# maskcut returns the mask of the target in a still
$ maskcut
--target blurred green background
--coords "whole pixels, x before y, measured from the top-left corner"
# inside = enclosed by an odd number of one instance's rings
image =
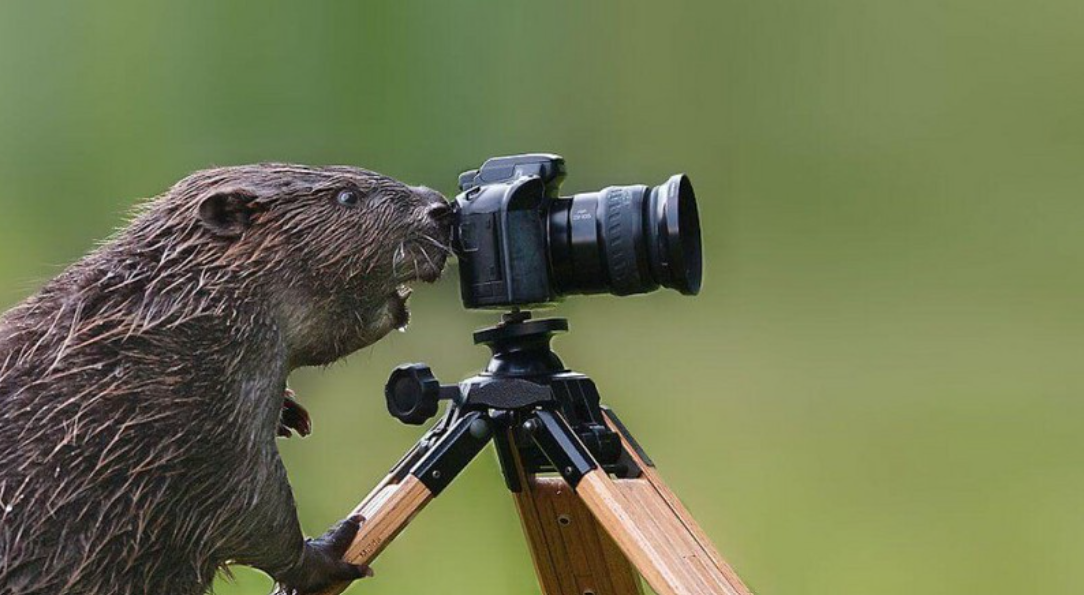
[[[200,167],[267,160],[356,164],[451,193],[458,172],[496,154],[551,150],[568,158],[570,193],[616,183],[659,183],[676,170],[690,173],[700,198],[706,245],[706,288],[697,300],[666,293],[627,299],[595,297],[569,300],[556,312],[570,318],[574,332],[557,343],[564,360],[591,374],[723,552],[759,594],[1074,593],[1084,592],[1084,457],[1082,451],[1084,204],[1084,6],[1078,1],[943,1],[459,2],[269,3],[124,1],[105,3],[5,1],[0,21],[0,303],[13,305],[119,225],[130,206]],[[420,434],[387,416],[380,391],[389,368],[403,361],[427,360],[445,380],[465,376],[484,364],[486,352],[471,345],[470,332],[493,317],[461,310],[454,272],[415,294],[413,327],[327,370],[301,372],[291,381],[315,418],[315,436],[281,443],[306,531],[317,534],[348,511]],[[376,563],[377,577],[354,587],[353,593],[536,593],[526,547],[491,453],[480,458]],[[215,587],[221,595],[266,594],[270,582],[257,572],[241,569]]]

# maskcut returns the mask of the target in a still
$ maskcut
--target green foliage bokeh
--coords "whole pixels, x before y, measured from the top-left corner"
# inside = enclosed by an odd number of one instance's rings
[[[113,2],[106,5],[40,0],[3,3],[0,18],[0,304],[11,306],[114,229],[137,198],[156,194],[195,168],[264,160],[356,164],[452,193],[457,173],[494,154],[555,151],[569,160],[568,192],[614,183],[659,183],[674,171],[687,171],[696,184],[704,223],[706,274],[703,294],[695,300],[664,292],[631,299],[570,299],[560,309],[575,331],[557,342],[565,361],[591,374],[730,561],[760,594],[1079,593],[1084,587],[1078,561],[1084,553],[1082,402],[1084,183],[1084,13],[1078,1],[946,1],[452,2]],[[281,443],[306,531],[317,534],[352,508],[420,433],[387,417],[380,392],[386,373],[399,362],[425,360],[446,380],[467,375],[486,362],[469,333],[493,318],[461,310],[454,275],[415,293],[413,326],[327,370],[300,372],[291,382],[315,418],[315,436]],[[490,454],[481,457],[376,563],[377,575],[351,593],[523,593],[537,590],[513,507]],[[241,569],[215,587],[221,595],[266,594],[270,583],[259,573]]]

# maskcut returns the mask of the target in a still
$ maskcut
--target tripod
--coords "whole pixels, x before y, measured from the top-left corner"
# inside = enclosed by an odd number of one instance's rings
[[[390,412],[402,422],[421,425],[437,413],[439,399],[452,401],[445,414],[392,469],[386,477],[353,511],[366,519],[343,559],[356,564],[369,564],[430,500],[438,496],[491,440],[495,445],[505,482],[513,494],[544,595],[641,595],[640,574],[659,595],[750,595],[750,591],[719,554],[693,518],[658,475],[651,460],[612,411],[602,406],[595,384],[588,376],[568,370],[549,346],[554,334],[569,329],[565,319],[531,320],[528,312],[504,314],[501,324],[474,332],[474,342],[489,346],[493,356],[484,372],[457,385],[441,386],[424,364],[402,365],[391,374],[385,391]],[[347,587],[339,584],[321,595],[337,595]]]

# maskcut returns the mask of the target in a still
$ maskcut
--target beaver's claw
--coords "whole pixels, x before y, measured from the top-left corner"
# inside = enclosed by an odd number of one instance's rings
[[[320,537],[306,541],[302,557],[296,565],[279,578],[275,595],[302,595],[321,592],[338,583],[350,582],[360,578],[372,576],[372,571],[368,566],[351,564],[342,559],[365,519],[359,515],[343,520]]]
[[[295,400],[295,392],[288,388],[285,390],[283,403],[277,432],[278,436],[288,438],[292,436],[291,430],[296,431],[299,436],[304,437],[310,434],[312,430],[312,426],[310,417],[306,409]]]

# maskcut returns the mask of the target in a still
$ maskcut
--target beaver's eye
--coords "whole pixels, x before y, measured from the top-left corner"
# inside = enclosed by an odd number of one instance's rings
[[[353,190],[343,190],[336,196],[336,201],[339,205],[350,207],[355,206],[359,203],[360,198],[357,192]]]

